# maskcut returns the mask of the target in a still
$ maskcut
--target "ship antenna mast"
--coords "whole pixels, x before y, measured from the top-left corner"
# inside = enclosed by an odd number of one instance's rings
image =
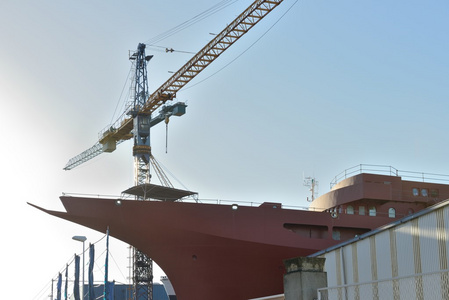
[[[318,181],[313,177],[308,176],[310,177],[304,177],[304,181],[303,185],[308,187],[310,192],[311,192],[311,198],[307,197],[307,201],[312,202],[315,198],[315,197],[318,192]]]

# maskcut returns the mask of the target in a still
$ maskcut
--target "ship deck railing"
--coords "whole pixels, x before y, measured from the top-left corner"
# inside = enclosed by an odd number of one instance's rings
[[[309,211],[322,212],[326,210],[324,208],[288,205],[282,203],[268,202],[238,201],[234,200],[214,199],[200,199],[192,197],[187,197],[182,199],[177,200],[176,202],[191,203],[209,204],[216,205],[222,205],[248,207],[259,207],[263,204],[273,204],[273,208],[279,209],[277,208],[293,210]],[[142,201],[155,201],[159,202],[164,200],[157,199],[143,200],[135,200],[134,196],[123,194],[119,196],[115,195],[87,194],[73,193],[63,193],[63,196],[72,197],[81,197],[90,198],[109,199],[119,201],[123,200]],[[389,212],[381,212],[377,211],[375,216],[390,217]],[[394,219],[405,217],[410,215],[409,214],[405,214],[395,213]],[[346,211],[339,211],[338,214],[346,214]],[[371,218],[372,217],[369,213],[363,216]],[[174,202],[171,199],[170,202]]]
[[[330,188],[332,189],[332,187],[341,181],[345,179],[359,174],[366,173],[400,177],[405,180],[425,182],[434,183],[438,183],[449,184],[449,175],[441,174],[399,170],[391,166],[385,165],[360,164],[345,170],[334,177],[330,184]]]
[[[258,207],[266,202],[241,201],[220,199],[201,199],[194,197],[187,197],[177,200],[176,202],[198,203],[205,204],[228,205],[234,205],[254,207]],[[119,196],[115,195],[110,195],[78,193],[70,193],[64,192],[62,196],[67,196],[92,198],[96,198],[118,200],[133,200],[136,198],[134,196],[128,195],[123,194]],[[321,211],[320,209],[303,206],[287,205],[280,203],[282,209],[292,209],[310,211]],[[150,201],[162,201],[164,200],[151,199]],[[143,201],[147,201],[149,200],[141,200]]]

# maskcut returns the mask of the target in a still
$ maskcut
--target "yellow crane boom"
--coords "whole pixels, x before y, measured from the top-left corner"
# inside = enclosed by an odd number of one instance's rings
[[[144,106],[139,109],[141,113],[151,114],[169,100],[173,100],[176,96],[176,93],[202,71],[220,55],[284,0],[256,0],[232,22],[212,40],[206,45],[154,92],[149,97]],[[106,129],[99,133],[99,141],[94,146],[75,157],[70,160],[64,168],[66,170],[71,169],[103,152],[110,152],[114,151],[117,144],[132,137],[133,123],[133,117],[129,116],[120,118]]]

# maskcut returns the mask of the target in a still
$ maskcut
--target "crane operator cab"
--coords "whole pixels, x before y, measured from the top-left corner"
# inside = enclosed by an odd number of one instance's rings
[[[150,138],[150,125],[151,115],[139,114],[134,117],[134,131],[133,129],[134,138],[133,155],[139,158],[148,163],[151,155]]]
[[[137,120],[137,126],[134,127],[138,130],[137,134],[138,136],[143,137],[148,137],[150,133],[150,115],[143,115],[139,114],[141,115],[137,115],[135,119],[135,123]]]

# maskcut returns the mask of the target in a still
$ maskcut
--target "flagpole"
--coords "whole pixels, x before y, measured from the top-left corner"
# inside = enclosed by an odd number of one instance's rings
[[[109,227],[107,227],[106,246],[106,250],[105,267],[105,271],[104,288],[103,299],[105,300],[109,300],[109,296],[108,281],[108,261],[109,243]]]
[[[84,277],[85,262],[84,258],[85,246],[85,241],[88,239],[84,236],[73,236],[72,239],[78,241],[82,242],[83,244],[82,262],[83,269],[82,270],[82,287],[81,291],[82,291],[81,299],[83,300],[85,299],[84,296],[85,293],[84,288],[84,282],[85,284]]]

